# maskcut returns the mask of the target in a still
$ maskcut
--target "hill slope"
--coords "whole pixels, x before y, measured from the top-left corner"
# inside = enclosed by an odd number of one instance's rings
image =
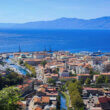
[[[0,28],[8,28],[13,29],[11,28],[18,29],[110,29],[110,17],[102,17],[100,18],[93,19],[87,20],[83,19],[71,18],[62,18],[54,20],[48,21],[43,21],[31,22],[19,24],[6,24],[6,23],[1,25],[1,22],[0,24]]]

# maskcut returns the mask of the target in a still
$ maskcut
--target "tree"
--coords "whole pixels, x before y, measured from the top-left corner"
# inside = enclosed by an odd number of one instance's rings
[[[54,84],[55,82],[55,80],[51,78],[49,78],[48,81],[49,84]]]
[[[109,83],[109,79],[107,75],[105,78],[105,83]]]
[[[53,71],[54,74],[58,74],[59,72],[59,68],[55,68]]]
[[[84,84],[84,78],[81,78],[80,81],[81,84]]]
[[[82,91],[82,87],[80,82],[78,81],[76,81],[73,86],[75,88],[73,89],[78,89],[78,90],[81,95]]]
[[[96,80],[96,84],[100,84],[105,83],[105,77],[102,75],[100,75]]]
[[[91,82],[90,78],[87,78],[85,82],[86,85],[89,85]]]
[[[41,62],[41,64],[45,69],[45,65],[47,64],[47,61],[45,60]]]
[[[74,110],[84,110],[84,104],[80,94],[77,89],[75,90],[71,93],[71,102],[72,106],[76,109]]]
[[[69,93],[71,101],[72,106],[76,109],[74,110],[84,110],[84,106],[83,101],[81,95],[82,91],[82,87],[79,81],[75,81],[74,84],[72,81],[68,81],[70,82],[66,83],[66,86],[68,86]]]
[[[4,88],[4,89],[0,91],[0,109],[3,110],[18,110],[19,106],[18,106],[17,102],[21,100],[20,95],[21,97],[20,90],[18,88],[12,87],[6,87],[8,88]]]
[[[23,76],[17,73],[10,70],[10,71],[7,72],[9,73],[4,76],[0,75],[0,90],[5,87],[8,86],[17,85],[18,84],[22,84],[23,82]]]
[[[30,70],[32,74],[31,73],[31,77],[36,77],[36,70],[34,66],[30,65],[27,63],[24,64],[26,68]]]
[[[92,69],[90,69],[90,74],[89,72],[90,76],[90,79],[93,79],[93,75],[98,75],[100,73],[98,72],[97,72]]]
[[[22,65],[23,64],[23,60],[19,60],[19,64]]]
[[[26,75],[27,77],[31,77],[31,74],[27,72]]]

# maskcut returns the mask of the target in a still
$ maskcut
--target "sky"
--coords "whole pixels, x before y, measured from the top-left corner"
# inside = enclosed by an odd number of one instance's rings
[[[90,19],[105,16],[110,16],[110,0],[0,0],[0,23],[22,23],[35,21],[50,20],[51,20],[63,17],[73,18],[77,18]]]

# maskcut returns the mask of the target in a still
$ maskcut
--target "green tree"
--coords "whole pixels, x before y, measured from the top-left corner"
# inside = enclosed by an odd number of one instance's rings
[[[107,75],[105,78],[105,83],[109,83],[109,79]]]
[[[45,65],[47,64],[47,61],[45,60],[41,62],[41,64],[45,69]]]
[[[23,60],[19,60],[19,64],[22,65],[23,64]]]
[[[100,75],[96,80],[96,84],[100,84],[105,83],[105,77],[102,75]]]
[[[80,94],[77,90],[76,90],[72,92],[71,95],[71,102],[72,106],[76,109],[74,110],[84,110],[84,104]]]
[[[20,95],[21,97],[20,90],[18,88],[12,87],[6,87],[8,88],[4,88],[4,89],[0,91],[0,109],[3,110],[18,110],[19,106],[18,107],[17,102],[21,100]]]
[[[10,70],[9,72],[8,70],[8,74],[5,75],[5,77],[1,75],[0,76],[0,90],[5,87],[8,86],[17,85],[18,84],[22,84],[23,82],[23,76],[18,74],[19,73],[14,72]]]
[[[31,74],[27,72],[26,75],[27,77],[31,77]]]
[[[56,69],[52,71],[54,72],[52,73],[57,74],[59,73],[59,68],[55,68]]]
[[[55,82],[55,80],[51,78],[49,78],[47,82],[50,84],[54,84]]]
[[[80,81],[81,84],[84,84],[84,78],[81,78]]]
[[[69,93],[71,101],[72,107],[76,108],[74,109],[77,110],[84,110],[84,106],[83,101],[81,95],[82,91],[82,87],[80,82],[78,81],[74,81],[76,82],[68,81],[70,82],[66,83],[66,86],[68,86]]]
[[[90,78],[87,78],[85,82],[86,85],[90,85],[91,81]]]
[[[28,69],[32,72],[31,77],[36,77],[36,71],[35,67],[26,63],[24,63],[25,67]]]

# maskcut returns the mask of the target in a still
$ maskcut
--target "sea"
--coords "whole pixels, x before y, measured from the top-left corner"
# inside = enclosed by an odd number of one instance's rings
[[[20,47],[21,49],[21,51],[29,52],[38,51],[50,50],[50,49],[54,51],[58,51],[62,50],[66,51],[75,52],[85,51],[94,52],[99,51],[99,50],[103,52],[110,52],[110,30],[20,30],[12,29],[14,30],[6,29],[0,29],[0,53],[9,52],[18,52]]]

